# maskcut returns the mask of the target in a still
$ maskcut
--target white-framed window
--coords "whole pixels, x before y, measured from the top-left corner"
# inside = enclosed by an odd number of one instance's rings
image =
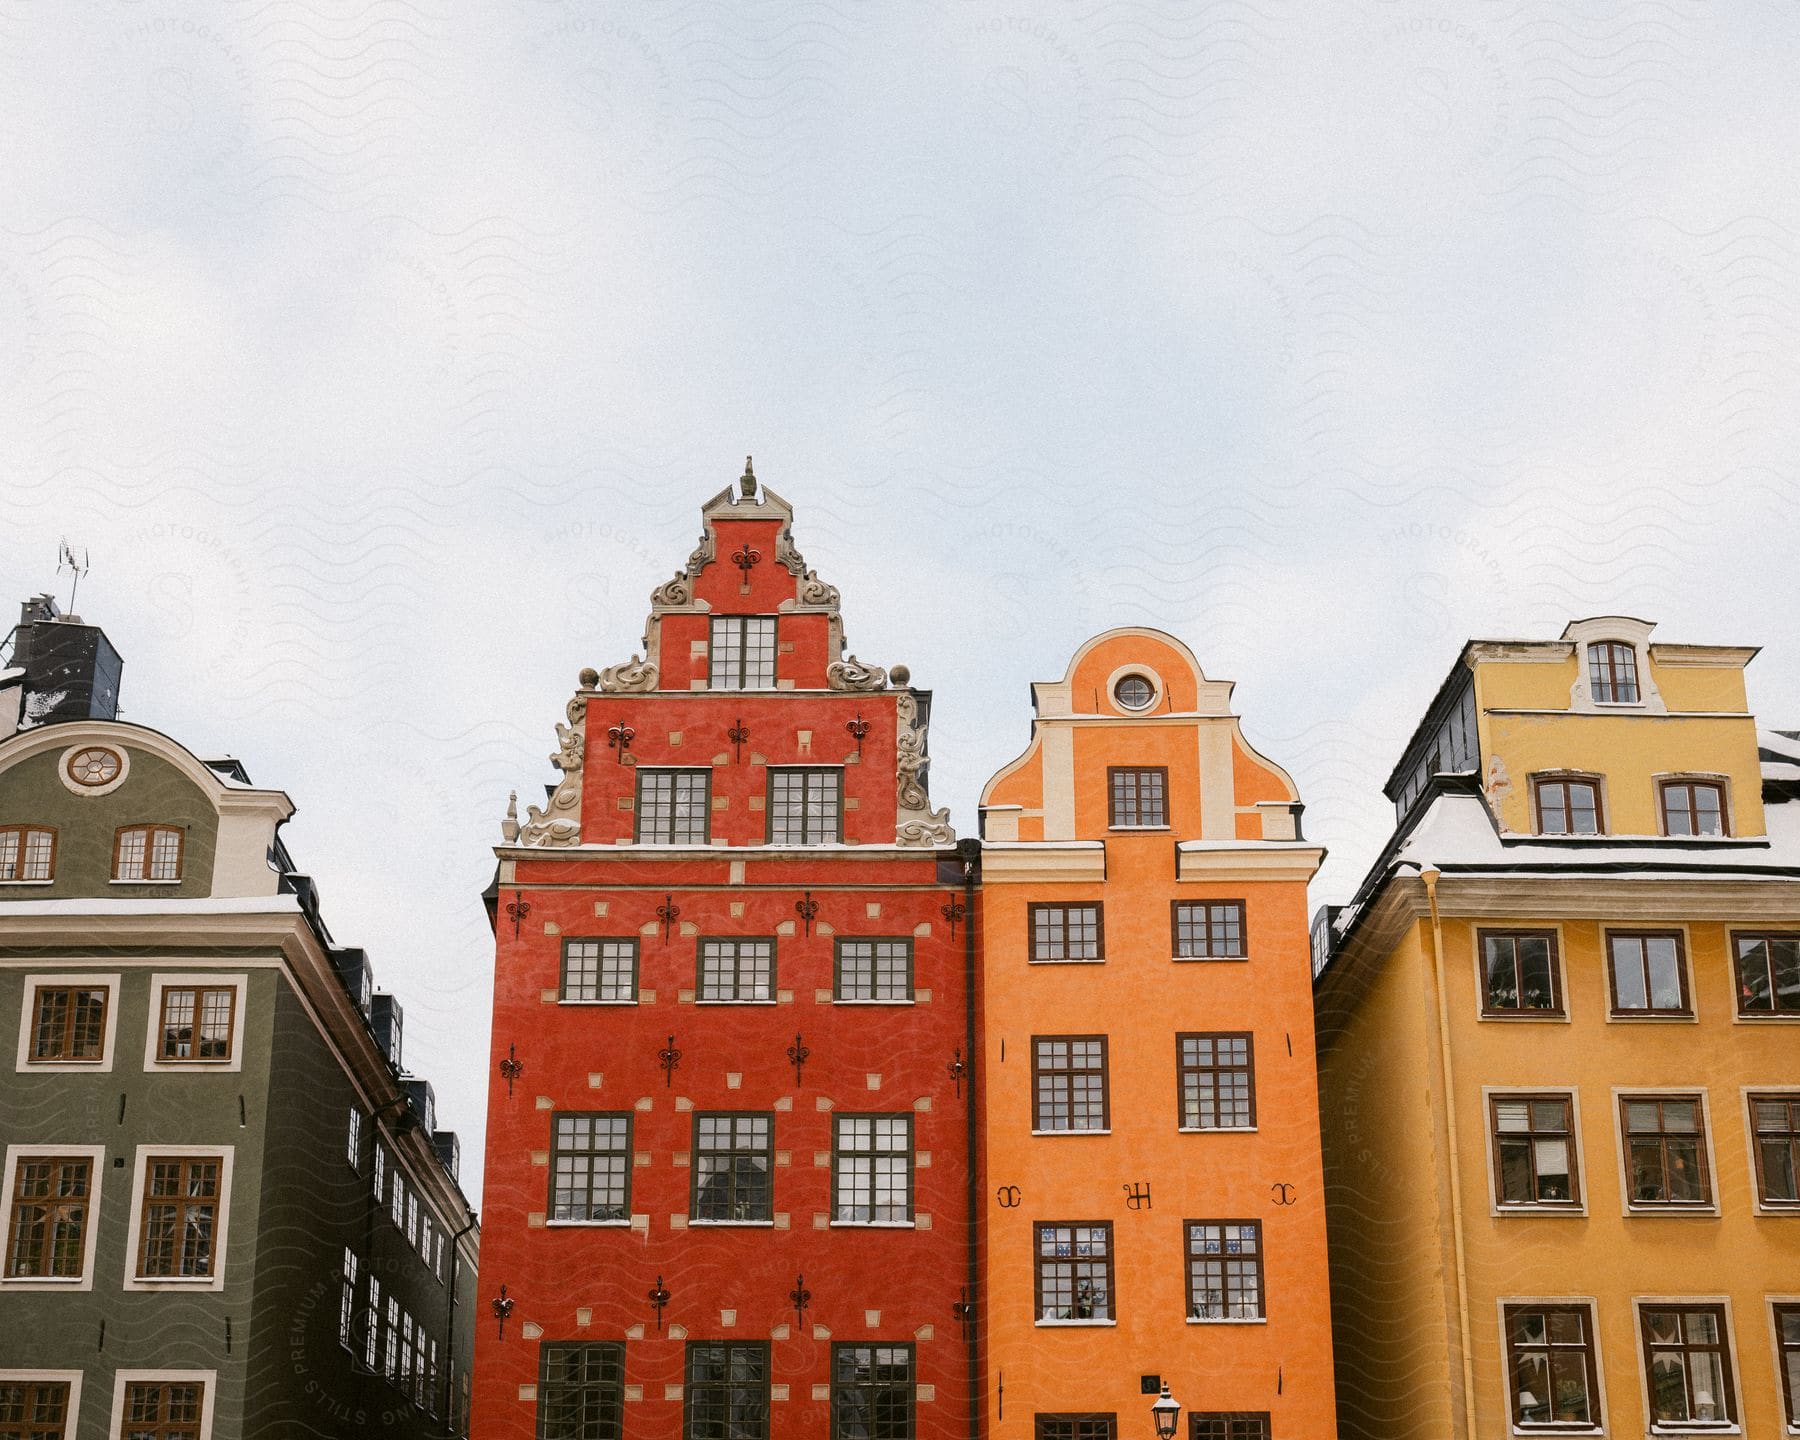
[[[360,1267],[358,1258],[349,1247],[345,1247],[343,1255],[339,1324],[339,1343],[347,1350],[354,1350],[357,1287]]]
[[[69,972],[25,976],[16,1069],[23,1073],[108,1072],[112,1071],[120,991],[119,973]]]
[[[106,1435],[124,1440],[137,1436],[178,1437],[182,1440],[211,1440],[217,1379],[215,1370],[133,1370],[116,1371],[111,1419]]]
[[[716,616],[711,619],[709,651],[709,688],[716,690],[776,689],[776,618],[772,616]]]
[[[181,827],[162,824],[144,824],[120,828],[115,834],[112,880],[116,883],[132,883],[175,884],[182,879],[185,855],[185,832]]]
[[[22,1427],[9,1433],[31,1437],[44,1437],[48,1440],[72,1440],[79,1417],[83,1372],[79,1370],[0,1369],[0,1415],[19,1417],[13,1423]]]
[[[47,885],[53,883],[57,848],[57,831],[51,827],[39,825],[0,825],[0,885]]]
[[[1594,1300],[1588,1297],[1503,1297],[1498,1301],[1502,1362],[1510,1417],[1514,1434],[1588,1435],[1605,1433],[1604,1378]]]
[[[91,1290],[106,1147],[89,1145],[15,1144],[6,1148],[4,1177],[0,1181],[0,1221],[5,1227],[5,1253],[0,1259],[0,1291]]]
[[[372,1190],[375,1201],[379,1204],[384,1200],[386,1177],[386,1153],[384,1147],[378,1139],[373,1146]]]
[[[246,1016],[247,973],[204,972],[156,974],[151,979],[144,1070],[167,1073],[205,1071],[238,1072],[242,1069],[242,1037]]]
[[[374,1373],[378,1362],[382,1307],[381,1287],[378,1279],[372,1272],[367,1279],[367,1300],[363,1336],[364,1368]]]
[[[1724,1297],[1640,1296],[1633,1300],[1650,1434],[1738,1433],[1741,1422],[1730,1302]]]
[[[349,1107],[346,1137],[346,1156],[349,1166],[355,1171],[360,1171],[361,1161],[361,1145],[363,1125],[363,1116],[359,1107],[353,1104]]]
[[[224,1289],[234,1147],[224,1146],[138,1145],[136,1152],[131,1209],[129,1215],[124,1289],[138,1291],[175,1290],[220,1290]]]

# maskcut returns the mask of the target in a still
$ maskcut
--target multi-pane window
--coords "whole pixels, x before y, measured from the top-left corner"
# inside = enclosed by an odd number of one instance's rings
[[[396,1164],[391,1177],[390,1194],[390,1217],[396,1228],[404,1231],[406,1226],[406,1214],[407,1186],[404,1178]]]
[[[0,826],[0,882],[41,882],[53,879],[56,848],[56,831],[46,826]]]
[[[139,1278],[202,1277],[212,1276],[220,1201],[221,1160],[217,1156],[199,1157],[153,1156],[146,1161],[138,1266]]]
[[[711,622],[709,656],[709,687],[716,690],[775,689],[776,651],[776,621],[774,617],[731,616],[713,618]]]
[[[698,1113],[694,1122],[691,1212],[693,1221],[754,1222],[772,1220],[773,1115],[766,1113]]]
[[[1749,1097],[1749,1103],[1759,1201],[1766,1206],[1800,1206],[1800,1091],[1774,1094],[1754,1094]]]
[[[768,772],[768,842],[779,845],[807,845],[836,843],[841,839],[842,771],[836,768],[808,767],[771,767]]]
[[[1107,1065],[1107,1040],[1105,1036],[1052,1036],[1032,1038],[1033,1130],[1040,1132],[1104,1131],[1110,1126]]]
[[[1034,1418],[1034,1440],[1116,1440],[1116,1416],[1111,1413],[1089,1413],[1085,1414],[1037,1414]]]
[[[340,1344],[347,1349],[353,1348],[356,1297],[358,1284],[359,1258],[346,1246],[343,1255],[340,1298],[339,1335]]]
[[[124,1394],[124,1416],[121,1440],[199,1440],[204,1412],[204,1383],[197,1381],[141,1381],[126,1383]]]
[[[185,833],[178,827],[147,825],[121,828],[115,836],[113,879],[123,881],[176,881],[181,877]]]
[[[910,1344],[839,1344],[832,1346],[832,1440],[914,1440],[914,1350]]]
[[[636,939],[565,939],[562,958],[561,999],[565,1001],[618,1003],[635,1003],[639,948]]]
[[[1189,1440],[1271,1440],[1270,1415],[1266,1412],[1205,1412],[1190,1414]]]
[[[1032,904],[1028,910],[1031,944],[1030,959],[1035,962],[1075,962],[1100,960],[1104,957],[1102,908],[1099,903],[1074,905]]]
[[[400,1371],[400,1362],[401,1314],[397,1298],[391,1295],[387,1299],[387,1307],[383,1346],[383,1372],[391,1379],[397,1379]]]
[[[1482,1014],[1491,1016],[1561,1014],[1562,1006],[1556,936],[1548,931],[1506,932],[1483,932],[1480,937],[1482,953]]]
[[[775,942],[771,939],[704,939],[699,942],[699,970],[697,999],[703,1001],[766,1002],[774,1000],[774,968]]]
[[[69,1410],[70,1386],[68,1382],[43,1379],[0,1379],[0,1440],[65,1440],[69,1433]]]
[[[618,1342],[546,1343],[541,1346],[538,1401],[542,1440],[623,1440],[624,1346]]]
[[[1508,1305],[1503,1312],[1512,1422],[1518,1430],[1590,1428],[1599,1424],[1599,1392],[1592,1312],[1584,1305]]]
[[[164,1061],[224,1061],[230,1059],[234,1024],[236,991],[234,987],[189,987],[167,986],[162,989],[160,1035],[157,1059]]]
[[[690,1342],[687,1347],[685,1401],[685,1440],[769,1440],[770,1366],[768,1342]]]
[[[1241,960],[1246,957],[1245,903],[1241,901],[1177,901],[1172,904],[1172,937],[1175,957],[1181,959]]]
[[[1166,799],[1167,771],[1162,768],[1134,768],[1112,767],[1108,769],[1109,787],[1109,828],[1166,828],[1168,824]]]
[[[1698,1095],[1626,1096],[1620,1100],[1624,1136],[1629,1202],[1632,1206],[1657,1207],[1707,1206],[1711,1202],[1702,1101]]]
[[[872,1001],[903,1002],[913,1000],[912,968],[913,946],[909,939],[840,939],[835,944],[835,999],[842,1001]]]
[[[1616,1016],[1692,1015],[1682,937],[1678,932],[1612,933],[1607,935],[1612,1009]]]
[[[109,992],[105,986],[39,986],[35,992],[28,1062],[51,1063],[101,1062],[104,1058],[105,1029]]]
[[[1640,700],[1635,649],[1632,645],[1622,642],[1598,642],[1588,646],[1588,660],[1590,691],[1594,702],[1605,704],[1636,704]]]
[[[1180,1125],[1182,1129],[1251,1129],[1256,1125],[1252,1035],[1248,1033],[1223,1033],[1178,1034]]]
[[[1264,1316],[1263,1262],[1259,1221],[1198,1221],[1185,1224],[1187,1252],[1189,1317],[1200,1320],[1257,1320]]]
[[[640,768],[637,772],[637,791],[635,801],[635,842],[651,844],[705,844],[709,840],[711,771],[702,769]]]
[[[585,1222],[629,1219],[631,1165],[631,1115],[627,1113],[562,1113],[554,1116],[551,1174],[550,1220]]]
[[[8,1278],[79,1278],[83,1272],[90,1221],[93,1160],[84,1156],[24,1156],[17,1158],[8,1228],[5,1274]]]
[[[1490,1097],[1496,1204],[1503,1207],[1559,1208],[1577,1206],[1580,1198],[1573,1116],[1573,1100],[1568,1094],[1497,1095]]]
[[[1113,1288],[1112,1227],[1110,1223],[1044,1222],[1035,1225],[1036,1298],[1038,1322],[1105,1321],[1114,1319]]]
[[[1643,1305],[1639,1311],[1645,1370],[1648,1378],[1652,1425],[1729,1425],[1738,1419],[1723,1305],[1700,1305]]]
[[[1540,833],[1551,835],[1585,835],[1602,833],[1604,828],[1598,781],[1590,778],[1569,776],[1545,776],[1533,778],[1533,789]]]
[[[1697,780],[1662,781],[1660,792],[1664,833],[1669,836],[1719,836],[1728,834],[1723,785],[1717,782]]]
[[[834,1219],[842,1223],[910,1223],[913,1218],[913,1187],[912,1118],[910,1114],[838,1115],[833,1116],[833,1157]]]
[[[1747,1016],[1770,1015],[1800,1015],[1800,933],[1774,934],[1735,934],[1733,938],[1735,955],[1735,979],[1738,1013]]]
[[[361,1141],[363,1129],[363,1115],[358,1107],[353,1104],[349,1107],[346,1137],[346,1159],[351,1168],[360,1171],[361,1157]]]
[[[384,1196],[386,1184],[386,1152],[378,1139],[373,1147],[372,1178],[372,1191],[376,1202],[381,1202]]]
[[[375,1370],[379,1356],[380,1321],[382,1312],[380,1282],[374,1275],[370,1274],[368,1278],[368,1299],[364,1332],[364,1365],[371,1373]]]
[[[1790,1429],[1800,1429],[1800,1304],[1777,1303],[1772,1307],[1781,1376],[1785,1418]]]

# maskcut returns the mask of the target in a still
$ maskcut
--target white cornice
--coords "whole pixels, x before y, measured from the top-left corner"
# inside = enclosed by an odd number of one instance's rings
[[[1104,843],[1096,841],[1001,843],[984,846],[982,852],[982,874],[984,883],[1005,883],[1011,881],[1052,881],[1098,883],[1106,880],[1106,859]]]
[[[1177,847],[1177,881],[1291,881],[1306,882],[1316,873],[1326,854],[1323,847],[1300,842],[1242,842],[1181,842]]]

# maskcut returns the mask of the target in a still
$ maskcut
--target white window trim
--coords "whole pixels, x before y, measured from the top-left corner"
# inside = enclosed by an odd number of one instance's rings
[[[124,1271],[123,1288],[129,1291],[220,1291],[224,1288],[235,1147],[211,1145],[139,1145],[136,1149]],[[150,1159],[172,1157],[215,1157],[221,1160],[219,1209],[213,1244],[213,1274],[208,1277],[140,1277],[137,1272],[147,1163]]]
[[[217,1387],[217,1371],[210,1369],[182,1369],[140,1370],[117,1370],[115,1377],[111,1417],[106,1435],[118,1437],[123,1431],[125,1395],[128,1384],[134,1382],[199,1382],[204,1388],[199,1432],[200,1440],[211,1440]]]
[[[247,972],[195,972],[191,973],[158,973],[151,976],[144,1068],[145,1072],[182,1073],[239,1073],[242,1069],[246,1017]],[[234,1013],[230,1056],[225,1061],[159,1059],[163,995],[167,988],[227,988],[234,989]]]
[[[1717,1164],[1714,1121],[1711,1114],[1709,1089],[1704,1085],[1671,1084],[1664,1086],[1614,1086],[1609,1093],[1621,1216],[1633,1218],[1679,1218],[1685,1216],[1719,1217],[1720,1213],[1720,1176]],[[1701,1104],[1704,1143],[1711,1199],[1706,1205],[1633,1205],[1629,1198],[1629,1179],[1625,1157],[1626,1136],[1620,1099],[1636,1096],[1683,1097],[1696,1096]]]
[[[1655,818],[1657,826],[1656,837],[1686,841],[1726,841],[1742,839],[1737,826],[1737,813],[1732,776],[1726,773],[1697,770],[1654,772],[1651,779]],[[1691,782],[1717,785],[1721,793],[1723,831],[1717,835],[1673,835],[1668,830],[1663,800],[1665,784]]]
[[[1504,1295],[1496,1297],[1496,1317],[1499,1346],[1498,1361],[1501,1397],[1509,1434],[1516,1436],[1561,1435],[1587,1436],[1608,1434],[1608,1424],[1606,1407],[1607,1389],[1604,1354],[1598,1320],[1598,1304],[1595,1297],[1588,1295],[1541,1295]],[[1506,1321],[1506,1308],[1533,1305],[1558,1306],[1583,1306],[1587,1309],[1590,1333],[1593,1339],[1596,1393],[1590,1398],[1598,1415],[1595,1424],[1587,1428],[1564,1426],[1520,1426],[1513,1422],[1511,1376],[1508,1360]]]
[[[1639,917],[1597,921],[1606,1005],[1605,1023],[1632,1026],[1650,1024],[1698,1024],[1702,1016],[1702,1004],[1695,978],[1691,924],[1684,921],[1661,921]],[[1629,935],[1648,932],[1678,933],[1681,937],[1682,956],[1691,1014],[1681,1015],[1653,1012],[1614,1013],[1612,1003],[1612,966],[1611,937],[1614,933]],[[1726,942],[1728,962],[1735,963],[1728,929]]]
[[[25,976],[16,1068],[18,1073],[109,1073],[113,1070],[118,1013],[121,997],[121,974],[117,972],[59,972],[32,974]],[[109,989],[101,1059],[97,1061],[78,1062],[66,1061],[33,1062],[28,1059],[38,989],[65,986],[102,987]]]
[[[58,779],[70,793],[83,798],[99,797],[112,793],[122,786],[129,777],[131,762],[131,751],[127,746],[109,741],[97,741],[90,739],[70,746],[60,752],[56,764]],[[85,786],[72,779],[67,768],[74,756],[87,749],[104,749],[116,756],[120,764],[119,773],[110,781],[98,786]]]
[[[1785,1095],[1800,1101],[1800,1087],[1791,1078],[1784,1082],[1764,1085],[1746,1084],[1739,1088],[1739,1108],[1743,1123],[1747,1174],[1752,1189],[1754,1213],[1760,1216],[1791,1219],[1800,1218],[1800,1203],[1767,1205],[1763,1200],[1757,1164],[1754,1118],[1750,1109],[1750,1095]]]
[[[1631,1296],[1632,1334],[1636,1353],[1640,1402],[1643,1406],[1644,1427],[1646,1436],[1677,1435],[1740,1435],[1744,1433],[1745,1394],[1736,1338],[1735,1315],[1731,1297],[1724,1294],[1676,1295],[1668,1294],[1640,1294]],[[1737,1400],[1738,1418],[1730,1424],[1657,1424],[1651,1420],[1651,1390],[1645,1360],[1641,1311],[1644,1307],[1660,1308],[1692,1306],[1717,1305],[1723,1308],[1725,1323],[1725,1350],[1733,1392]],[[1771,1377],[1779,1387],[1779,1373]]]
[[[0,1185],[0,1225],[10,1226],[16,1179],[19,1160],[47,1156],[85,1156],[91,1160],[91,1172],[88,1215],[81,1272],[78,1277],[0,1277],[0,1292],[84,1292],[92,1290],[106,1149],[103,1145],[9,1144],[6,1149],[4,1181]]]
[[[1149,666],[1133,661],[1115,668],[1108,676],[1104,684],[1105,704],[1113,715],[1131,718],[1140,718],[1155,714],[1164,700],[1167,692],[1164,678]],[[1119,703],[1114,694],[1120,681],[1133,674],[1150,682],[1153,694],[1149,704],[1140,709],[1131,709]]]
[[[1536,1087],[1509,1085],[1481,1087],[1482,1114],[1485,1136],[1485,1154],[1490,1215],[1495,1218],[1584,1218],[1588,1215],[1590,1179],[1582,1136],[1582,1119],[1579,1087],[1572,1085],[1547,1085]],[[1503,1205],[1499,1200],[1491,1100],[1497,1098],[1552,1095],[1567,1094],[1571,1104],[1571,1134],[1580,1198],[1578,1205]]]
[[[84,1372],[79,1370],[8,1368],[0,1370],[0,1382],[33,1381],[65,1382],[69,1388],[66,1435],[73,1436],[79,1433],[80,1403]]]
[[[1783,1435],[1800,1435],[1800,1424],[1789,1421],[1785,1412],[1786,1400],[1781,1374],[1782,1352],[1774,1309],[1776,1305],[1800,1305],[1800,1292],[1771,1292],[1764,1295],[1763,1313],[1772,1350],[1771,1357],[1777,1408],[1781,1419]],[[1796,1395],[1796,1401],[1800,1401],[1800,1395]]]
[[[1566,926],[1558,921],[1543,923],[1521,921],[1514,924],[1492,923],[1478,917],[1468,923],[1472,962],[1476,971],[1473,986],[1474,1017],[1478,1025],[1495,1024],[1573,1024],[1574,1007],[1568,984]],[[1482,933],[1510,934],[1523,931],[1549,931],[1555,935],[1557,988],[1563,1008],[1560,1014],[1549,1012],[1529,1012],[1495,1015],[1485,1013],[1485,952]]]
[[[1747,923],[1726,928],[1726,941],[1729,982],[1735,990],[1737,973],[1736,936],[1741,933],[1757,935],[1778,935],[1789,934],[1800,940],[1800,931],[1796,931],[1788,921],[1760,927]],[[1731,1020],[1734,1025],[1755,1027],[1793,1025],[1800,1024],[1800,1013],[1789,1011],[1744,1014],[1737,1006],[1734,998],[1731,1007]],[[1793,1088],[1789,1085],[1776,1088]]]
[[[1548,769],[1529,772],[1526,777],[1527,797],[1530,808],[1531,827],[1527,833],[1534,837],[1554,840],[1601,841],[1618,839],[1604,826],[1592,834],[1576,832],[1551,832],[1542,830],[1537,791],[1540,782],[1579,781],[1592,783],[1595,789],[1601,821],[1610,822],[1612,815],[1608,776],[1601,773],[1576,769]]]

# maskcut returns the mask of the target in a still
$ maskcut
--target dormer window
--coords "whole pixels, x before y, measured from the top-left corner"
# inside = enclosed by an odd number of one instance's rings
[[[726,616],[713,618],[711,622],[709,653],[709,688],[717,690],[775,689],[776,649],[776,619],[771,616]]]
[[[1664,834],[1670,836],[1721,836],[1729,834],[1723,785],[1717,781],[1680,779],[1662,781],[1660,791]]]
[[[0,827],[0,883],[43,883],[53,880],[56,850],[56,830],[46,827],[17,825]]]
[[[1533,777],[1533,787],[1539,833],[1547,835],[1595,835],[1604,831],[1599,782],[1591,777],[1554,775]]]
[[[1639,687],[1635,648],[1630,644],[1616,640],[1591,643],[1587,649],[1591,697],[1597,704],[1639,704],[1641,699]]]
[[[143,825],[121,828],[115,837],[113,880],[120,882],[175,882],[181,879],[184,845],[183,831],[177,827],[160,825]]]

